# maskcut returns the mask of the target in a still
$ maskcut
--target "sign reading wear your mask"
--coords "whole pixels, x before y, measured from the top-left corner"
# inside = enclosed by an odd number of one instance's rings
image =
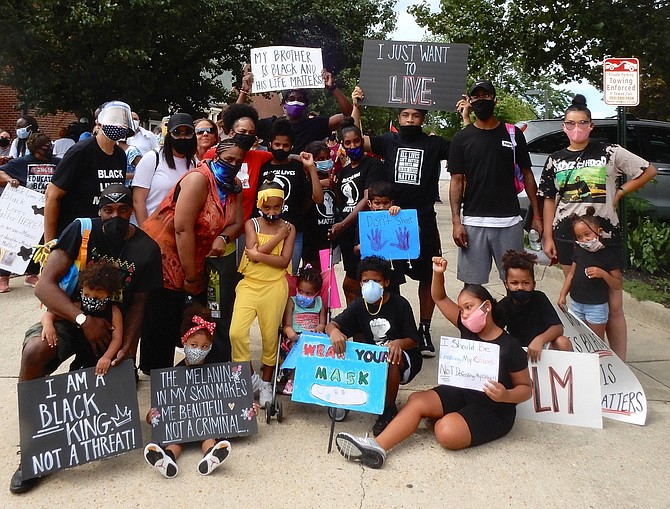
[[[259,47],[251,49],[251,68],[254,78],[252,89],[252,93],[260,93],[291,89],[316,88],[323,88],[324,84],[321,74],[323,68],[322,53],[320,48],[313,48],[282,46]]]

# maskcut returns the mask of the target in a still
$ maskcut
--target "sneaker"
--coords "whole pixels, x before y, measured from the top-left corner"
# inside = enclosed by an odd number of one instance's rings
[[[221,465],[223,462],[229,455],[231,448],[230,443],[226,440],[221,440],[208,450],[198,465],[198,472],[202,475],[208,475]]]
[[[165,478],[174,478],[178,473],[178,467],[175,461],[158,445],[154,443],[149,443],[144,450],[144,456],[147,463],[158,470]]]
[[[286,383],[282,392],[283,394],[288,395],[292,395],[293,391],[293,380],[288,379]]]
[[[385,408],[383,412],[377,419],[372,428],[373,435],[376,437],[382,433],[397,414],[398,414],[397,408],[394,404],[394,406],[389,408]]]
[[[259,405],[263,408],[267,402],[272,403],[273,397],[272,384],[269,382],[262,381],[259,391]]]
[[[353,461],[358,461],[371,468],[378,469],[382,467],[386,458],[386,451],[378,444],[374,438],[362,437],[357,437],[347,433],[338,433],[336,440],[336,446],[341,455],[348,460]]]
[[[36,286],[39,281],[39,277],[36,275],[27,275],[25,278],[24,284],[25,286],[36,287]]]
[[[252,390],[253,394],[257,394],[263,382],[262,378],[256,373],[251,374]]]
[[[432,343],[430,332],[429,328],[423,324],[419,324],[418,331],[420,338],[420,350],[423,357],[435,357],[435,349]]]
[[[41,478],[37,477],[25,480],[23,480],[22,475],[22,468],[20,464],[11,479],[10,486],[10,492],[16,494],[20,494],[28,492],[32,489],[40,482]]]
[[[9,285],[9,276],[0,276],[0,293],[6,293],[11,291],[11,289]]]

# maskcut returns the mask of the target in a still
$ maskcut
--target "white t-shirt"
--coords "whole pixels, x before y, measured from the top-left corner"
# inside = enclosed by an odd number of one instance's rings
[[[162,147],[159,152],[159,162],[156,167],[156,152],[152,151],[143,156],[136,168],[132,186],[149,189],[146,201],[146,207],[149,216],[153,212],[181,177],[193,167],[186,158],[182,158],[174,157],[175,169],[169,168],[164,156]]]
[[[133,136],[128,138],[127,141],[128,145],[135,146],[142,152],[142,156],[152,150],[158,150],[159,146],[158,141],[153,133],[145,129],[140,126],[138,132]]]
[[[53,141],[53,156],[62,158],[70,147],[76,143],[70,138],[61,138]]]

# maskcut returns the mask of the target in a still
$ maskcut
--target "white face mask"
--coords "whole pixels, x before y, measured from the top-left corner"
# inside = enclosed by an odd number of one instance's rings
[[[133,120],[133,129],[136,133],[138,131],[139,127],[139,120]]]
[[[595,252],[605,248],[604,243],[603,245],[597,236],[589,241],[585,242],[576,242],[580,247],[590,252]]]

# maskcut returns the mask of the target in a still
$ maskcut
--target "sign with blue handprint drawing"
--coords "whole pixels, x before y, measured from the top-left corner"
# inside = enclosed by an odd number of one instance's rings
[[[413,208],[399,211],[396,215],[392,215],[387,211],[371,211],[359,213],[359,231],[360,253],[362,258],[374,255],[390,260],[410,260],[418,258],[420,253],[419,232],[417,213]]]

